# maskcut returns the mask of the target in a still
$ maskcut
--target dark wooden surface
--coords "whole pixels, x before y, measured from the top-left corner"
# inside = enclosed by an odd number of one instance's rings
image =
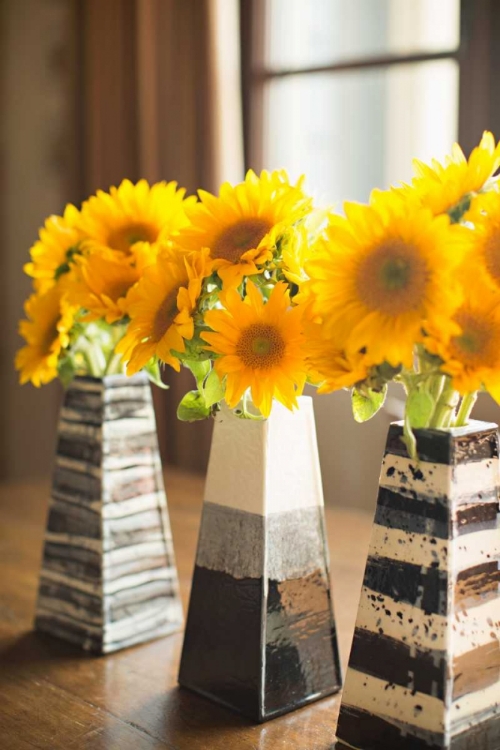
[[[103,657],[91,657],[60,641],[31,631],[49,488],[48,484],[0,484],[0,750],[25,750],[36,748],[47,750],[145,750],[166,748],[173,750],[330,750],[334,741],[339,696],[331,697],[265,724],[257,726],[219,706],[177,687],[177,679],[182,633]],[[326,509],[335,608],[343,666],[348,658],[372,519],[360,512]],[[203,488],[203,480],[169,471],[165,480],[184,606],[186,610],[197,537]]]

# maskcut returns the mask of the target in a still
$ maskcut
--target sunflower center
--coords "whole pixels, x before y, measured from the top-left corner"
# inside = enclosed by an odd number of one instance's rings
[[[261,241],[270,230],[271,226],[268,220],[257,217],[244,219],[225,229],[219,234],[214,243],[211,252],[212,258],[223,259],[232,262],[238,262],[243,254],[249,250],[257,248]]]
[[[486,242],[484,250],[485,261],[487,269],[497,284],[500,284],[500,236],[498,232],[496,232]]]
[[[57,327],[59,320],[59,313],[56,318],[52,321],[45,331],[43,338],[41,342],[41,348],[45,356],[48,356],[51,352],[52,347],[54,343],[59,337],[59,332]]]
[[[462,327],[462,333],[452,338],[450,343],[451,353],[465,365],[471,367],[493,367],[498,363],[500,342],[498,340],[500,332],[495,331],[493,322],[484,317],[465,310],[459,310],[453,319]]]
[[[179,311],[177,304],[177,296],[180,288],[175,288],[164,298],[155,315],[153,323],[153,335],[155,340],[158,341],[163,337],[172,324]]]
[[[285,342],[280,332],[273,325],[257,323],[250,326],[242,331],[241,335],[236,348],[236,353],[247,368],[267,370],[281,363],[285,353]]]
[[[424,301],[428,279],[428,270],[426,262],[420,255],[415,247],[398,240],[392,240],[384,243],[374,249],[366,259],[359,265],[356,280],[356,286],[358,295],[361,300],[369,309],[394,316],[417,310]]]
[[[141,241],[153,243],[158,239],[158,231],[156,227],[150,224],[144,223],[129,223],[109,233],[107,242],[108,246],[115,250],[128,253],[134,244]]]
[[[106,284],[104,290],[104,294],[108,297],[114,302],[116,302],[120,299],[126,296],[130,288],[132,282],[128,279],[118,279]]]

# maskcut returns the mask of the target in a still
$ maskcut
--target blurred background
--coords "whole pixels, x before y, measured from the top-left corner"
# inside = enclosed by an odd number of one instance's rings
[[[119,183],[122,179],[175,180],[192,192],[199,187],[215,191],[223,180],[239,181],[247,168],[286,168],[294,179],[304,172],[318,205],[333,203],[341,211],[343,199],[366,201],[373,186],[383,188],[411,178],[411,158],[443,158],[457,138],[468,153],[485,128],[500,136],[500,98],[497,91],[500,68],[500,2],[494,0],[157,0],[0,0],[0,302],[2,318],[0,381],[0,478],[47,476],[51,471],[61,387],[55,383],[40,390],[18,385],[11,361],[18,346],[17,324],[30,283],[21,270],[46,215],[62,212],[66,202],[79,203],[93,191]],[[347,392],[320,397],[315,402],[326,501],[334,504],[373,508],[388,422],[400,415],[399,393],[395,389],[382,412],[367,425],[354,424]],[[186,384],[166,374],[172,389],[155,394],[162,454],[166,462],[197,473],[205,470],[210,441],[210,424],[183,425],[176,421],[175,410]],[[500,421],[500,409],[485,395],[476,406],[476,417]]]

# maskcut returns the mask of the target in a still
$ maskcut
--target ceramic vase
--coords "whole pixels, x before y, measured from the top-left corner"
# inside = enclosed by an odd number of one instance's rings
[[[183,621],[157,438],[155,418],[149,382],[143,373],[130,378],[120,375],[97,378],[77,377],[66,392],[60,416],[53,483],[46,530],[35,623],[37,629],[72,642],[91,652],[107,653],[179,630]]]
[[[381,471],[377,508],[343,696],[337,733],[337,750],[430,750],[495,750],[500,747],[500,540],[498,494],[498,438],[496,425],[472,421],[468,426],[447,431],[416,430],[419,461],[407,457],[400,424],[391,425]]]
[[[311,398],[302,397],[299,410],[293,413],[275,403],[269,420],[257,421],[239,418],[226,409],[216,419],[208,471],[200,533],[179,676],[179,683],[260,723],[339,690],[341,681],[330,589],[322,489]]]

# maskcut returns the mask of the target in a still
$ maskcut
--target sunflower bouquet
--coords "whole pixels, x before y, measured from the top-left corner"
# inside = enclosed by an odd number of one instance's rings
[[[340,388],[351,388],[354,416],[359,422],[370,418],[383,406],[389,382],[401,383],[406,392],[404,438],[410,455],[417,456],[414,428],[444,429],[466,424],[479,390],[487,391],[500,403],[500,192],[493,176],[500,165],[500,147],[487,132],[467,160],[457,144],[443,164],[433,161],[430,166],[416,161],[413,183],[384,192],[373,191],[368,205],[346,203],[344,216],[331,217],[324,235],[318,239],[313,258],[305,263],[306,277],[300,284],[299,300],[308,307],[306,330],[309,374],[324,394]]]
[[[159,368],[168,365],[178,372],[183,365],[194,374],[196,388],[185,395],[178,409],[179,418],[191,421],[209,416],[222,400],[243,417],[268,417],[274,397],[289,408],[295,407],[307,377],[304,325],[305,304],[296,297],[299,285],[304,279],[304,258],[322,230],[327,214],[312,209],[312,200],[303,190],[303,180],[292,185],[284,171],[254,173],[250,171],[243,182],[235,186],[225,183],[217,196],[200,190],[199,199],[189,198],[173,183],[150,186],[143,180],[135,185],[127,181],[105,193],[101,191],[84,203],[80,211],[70,205],[62,217],[51,217],[41,231],[25,270],[34,280],[34,292],[25,305],[27,319],[19,325],[26,344],[15,358],[22,382],[45,383],[58,376],[65,384],[80,373],[98,377],[126,370],[128,376],[144,369],[155,382],[161,382]]]
[[[124,367],[121,355],[117,351],[117,344],[124,335],[128,322],[126,299],[129,291],[135,286],[147,267],[154,263],[162,248],[170,245],[171,239],[187,222],[186,209],[195,199],[185,199],[185,190],[177,188],[177,183],[159,183],[151,187],[143,180],[134,185],[126,179],[118,188],[113,188],[107,193],[100,191],[82,204],[81,211],[69,204],[62,216],[50,216],[40,231],[39,238],[30,251],[31,261],[25,265],[25,271],[33,279],[33,292],[25,304],[26,319],[20,322],[20,333],[27,343],[18,351],[15,362],[22,384],[30,381],[37,387],[58,377],[67,385],[75,375],[103,376],[122,372]],[[159,382],[159,375],[153,363],[149,375]]]
[[[127,374],[133,374],[154,360],[169,365],[178,371],[182,365],[194,374],[196,388],[185,395],[178,408],[179,419],[190,421],[205,418],[223,401],[240,416],[252,418],[268,417],[274,398],[292,410],[307,378],[304,342],[303,317],[305,306],[294,301],[302,266],[301,255],[321,229],[323,214],[312,210],[312,202],[303,189],[302,180],[293,186],[284,171],[256,173],[249,171],[244,181],[236,186],[225,183],[217,196],[199,190],[199,201],[187,207],[188,224],[176,236],[172,246],[158,255],[157,262],[146,269],[140,281],[126,298],[130,323],[118,348],[127,364]]]

